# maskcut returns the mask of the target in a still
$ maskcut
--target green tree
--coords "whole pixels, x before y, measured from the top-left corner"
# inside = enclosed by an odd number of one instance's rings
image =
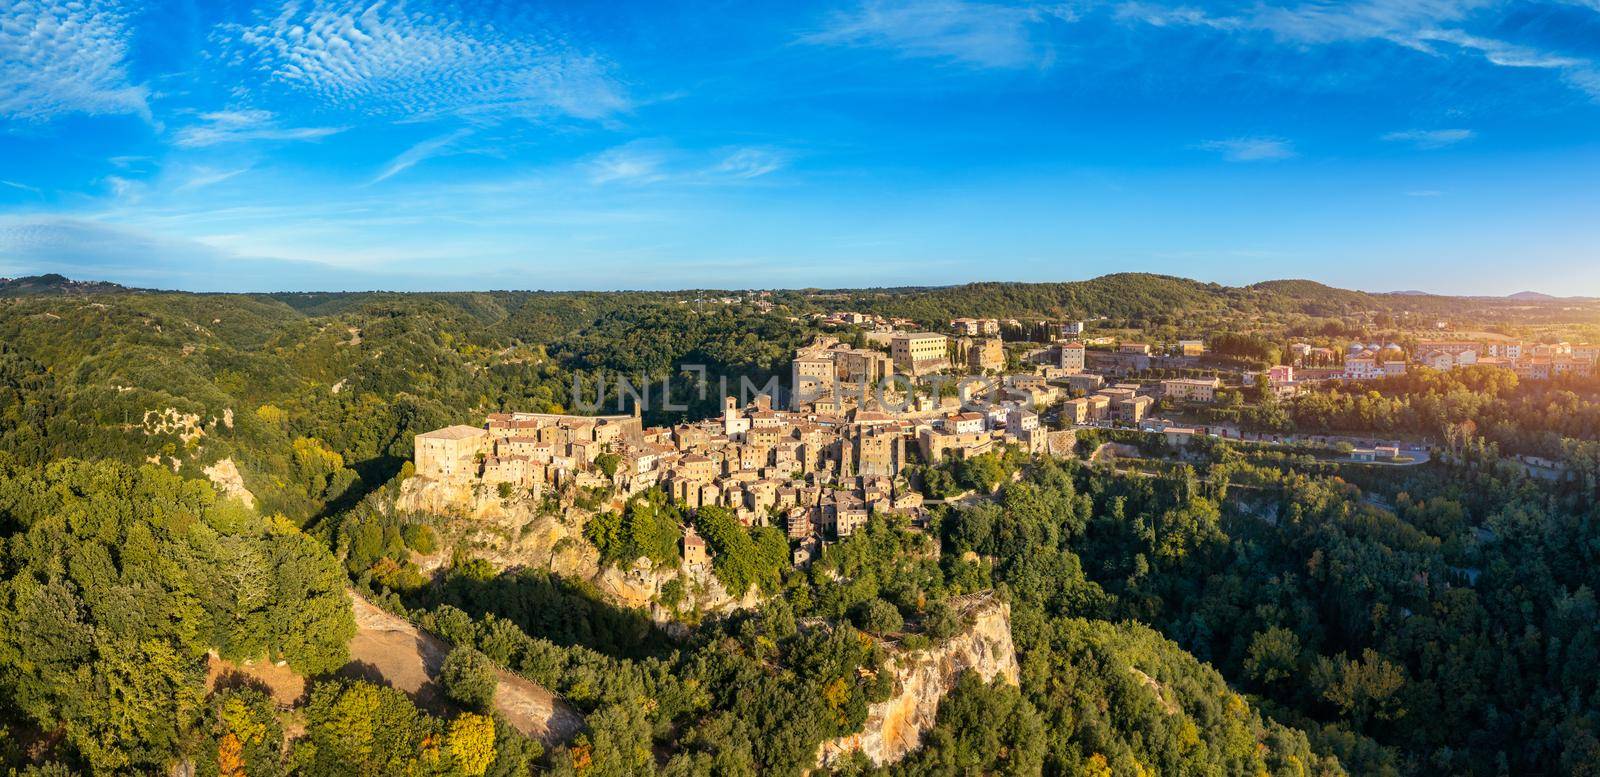
[[[880,598],[875,598],[858,605],[854,614],[855,623],[864,631],[881,636],[897,632],[904,626],[903,616],[894,605]]]
[[[496,668],[487,656],[470,647],[457,647],[448,654],[441,668],[440,678],[447,695],[452,699],[470,709],[484,711],[491,710],[498,682]]]

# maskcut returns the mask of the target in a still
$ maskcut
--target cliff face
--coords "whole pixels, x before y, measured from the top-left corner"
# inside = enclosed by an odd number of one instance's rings
[[[998,676],[1015,685],[1018,680],[1018,666],[1012,641],[1009,605],[985,595],[975,595],[962,602],[973,619],[970,629],[926,650],[899,653],[886,668],[896,678],[896,695],[870,707],[863,731],[823,743],[819,748],[818,766],[831,766],[858,749],[876,765],[894,763],[920,746],[923,733],[934,725],[939,704],[963,672],[971,669],[988,681]]]
[[[754,587],[742,597],[733,597],[708,569],[682,569],[675,565],[657,565],[643,558],[622,569],[601,565],[597,550],[584,538],[583,528],[590,515],[571,508],[559,517],[539,512],[535,504],[526,500],[501,500],[492,489],[412,477],[402,483],[396,509],[428,513],[455,518],[440,527],[449,545],[457,542],[474,547],[475,553],[502,568],[521,567],[543,568],[567,578],[587,580],[617,606],[645,610],[651,619],[664,627],[673,628],[685,613],[723,613],[758,605],[760,599]],[[680,581],[682,594],[675,609],[663,606],[660,601],[664,586],[675,580]],[[448,554],[440,553],[435,561],[442,564]]]
[[[641,557],[629,568],[604,568],[588,579],[614,603],[621,606],[646,610],[658,625],[671,628],[687,613],[698,612],[702,614],[725,613],[757,607],[761,601],[757,588],[751,587],[743,597],[733,597],[708,568],[689,569],[655,564]],[[682,598],[673,609],[665,606],[660,601],[665,586],[675,580],[682,584]]]

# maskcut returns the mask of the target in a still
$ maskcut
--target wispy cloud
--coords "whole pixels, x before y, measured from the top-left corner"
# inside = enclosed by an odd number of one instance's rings
[[[588,165],[590,181],[601,184],[616,182],[647,183],[663,180],[666,176],[667,157],[664,152],[647,144],[636,142],[605,151],[593,158]]]
[[[102,180],[114,198],[121,199],[137,198],[144,188],[144,184],[139,181],[116,175],[109,175]]]
[[[636,141],[603,152],[590,159],[585,166],[591,182],[597,184],[619,183],[648,184],[667,182],[688,185],[714,185],[738,183],[769,175],[784,168],[788,161],[789,155],[781,150],[759,147],[741,147],[695,152],[677,149],[658,141]]]
[[[42,197],[43,192],[39,188],[18,182],[9,180],[0,180],[0,185],[26,192]]]
[[[1338,3],[1306,2],[1290,6],[1277,6],[1258,3],[1224,6],[1219,12],[1138,0],[1121,4],[1115,14],[1124,21],[1159,26],[1203,27],[1225,32],[1266,34],[1283,43],[1304,46],[1361,41],[1380,41],[1438,58],[1465,52],[1496,66],[1550,70],[1559,74],[1564,81],[1600,101],[1600,65],[1588,58],[1568,55],[1469,32],[1464,27],[1475,15],[1503,4],[1497,0],[1364,0]],[[1573,4],[1595,7],[1593,0],[1573,0]]]
[[[1238,138],[1205,141],[1196,145],[1197,149],[1219,153],[1228,161],[1239,162],[1278,161],[1292,158],[1297,155],[1291,142],[1282,138],[1266,137],[1242,137]]]
[[[316,140],[344,131],[345,127],[282,127],[273,112],[256,109],[243,109],[203,113],[199,117],[200,123],[180,129],[175,135],[174,141],[179,147],[192,148],[228,143],[256,141],[301,141]]]
[[[736,178],[747,179],[763,176],[783,168],[787,162],[787,156],[780,152],[762,148],[739,148],[731,151],[713,168],[716,173]]]
[[[131,114],[151,119],[146,88],[132,83],[125,68],[130,36],[122,8],[111,0],[12,0],[0,8],[0,116],[26,120],[48,120],[64,114]]]
[[[603,59],[575,49],[560,36],[544,29],[529,12],[518,11],[503,18],[473,18],[463,8],[441,3],[391,3],[343,0],[288,3],[275,15],[264,15],[253,24],[224,27],[222,38],[271,80],[314,95],[338,108],[383,115],[533,116],[556,113],[584,119],[600,119],[629,110],[632,102]]]
[[[803,42],[820,45],[843,45],[890,49],[910,57],[948,60],[975,67],[994,68],[1019,68],[1048,64],[1054,56],[1048,37],[1051,22],[1071,22],[1077,17],[1064,5],[1011,5],[953,0],[868,0],[852,10],[831,15],[823,29],[801,37]]]
[[[388,179],[428,159],[445,153],[457,142],[471,132],[466,129],[459,129],[448,134],[419,142],[390,160],[371,182],[377,183]]]
[[[1475,132],[1469,129],[1414,130],[1389,132],[1380,138],[1388,142],[1406,143],[1425,150],[1439,149],[1469,140],[1475,137]]]
[[[378,288],[395,281],[395,272],[376,273],[315,262],[245,254],[199,240],[89,219],[60,216],[0,216],[0,270],[9,273],[60,272],[70,277],[106,279],[137,286],[199,290],[286,290],[310,287]]]
[[[229,169],[223,169],[204,167],[193,169],[184,181],[177,185],[174,190],[180,192],[192,191],[224,182],[249,171],[249,166],[241,168]]]

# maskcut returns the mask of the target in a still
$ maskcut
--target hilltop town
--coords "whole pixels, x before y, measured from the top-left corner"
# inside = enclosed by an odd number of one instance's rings
[[[285,773],[284,752],[320,761],[354,707],[380,701],[419,744],[389,748],[423,765],[463,722],[494,733],[494,752],[561,773],[603,762],[600,774],[705,772],[708,741],[786,745],[736,756],[740,773],[784,773],[904,760],[921,769],[952,736],[950,710],[1033,709],[1050,727],[1030,740],[1065,744],[1053,772],[1214,773],[1234,768],[1192,746],[1137,753],[1115,743],[1177,742],[1182,730],[1262,756],[1245,770],[1275,773],[1267,764],[1345,764],[1353,774],[1390,773],[1401,758],[1455,774],[1506,755],[1511,773],[1559,772],[1590,712],[1567,703],[1596,663],[1576,646],[1589,618],[1600,440],[1600,303],[1370,295],[1288,280],[1236,288],[1127,274],[1082,283],[921,289],[227,296],[105,290],[89,295],[37,284],[0,300],[0,475],[12,567],[0,633],[19,694],[69,693],[71,721],[51,710],[0,718],[0,741],[64,742],[41,758],[89,752],[111,771],[165,772],[186,761],[218,774],[240,732],[198,711],[241,701],[297,740],[251,739],[249,773]],[[104,717],[202,747],[102,750],[96,738],[53,739]],[[152,666],[165,673],[160,700],[88,705],[80,672],[111,688]],[[1524,739],[1476,715],[1493,706],[1520,730],[1558,731],[1548,755],[1522,756]],[[1306,730],[1275,727],[1255,699],[1309,722]],[[178,619],[147,619],[152,580]],[[1502,673],[1463,668],[1524,665],[1510,697]],[[649,743],[624,764],[600,744]],[[199,727],[170,725],[175,709],[196,710]],[[1460,648],[1463,663],[1434,664],[1430,657]],[[1440,724],[1395,731],[1397,716]],[[1338,706],[1363,687],[1361,709]]]
[[[1229,391],[1285,400],[1323,384],[1404,376],[1412,369],[1453,370],[1479,365],[1504,367],[1527,379],[1593,375],[1600,346],[1463,340],[1417,340],[1409,345],[1352,342],[1344,352],[1300,342],[1290,344],[1285,363],[1253,371],[1208,358],[1207,341],[1196,337],[1165,344],[1087,336],[1083,321],[1048,322],[1027,327],[1015,320],[956,318],[945,333],[914,330],[912,321],[851,313],[814,316],[814,324],[852,330],[852,338],[820,335],[793,355],[787,385],[724,398],[719,416],[667,426],[646,427],[639,413],[595,416],[516,412],[490,414],[480,425],[457,425],[415,435],[415,475],[425,481],[461,487],[453,491],[538,500],[588,491],[610,492],[619,500],[656,488],[685,512],[712,505],[730,510],[742,525],[780,527],[791,542],[792,562],[804,567],[825,545],[852,536],[873,514],[904,516],[913,527],[927,523],[926,494],[917,479],[919,468],[1008,450],[1061,457],[1073,455],[1078,429],[1130,429],[1161,433],[1178,444],[1198,434],[1226,433],[1155,416],[1218,403]],[[706,542],[688,526],[681,544],[681,561],[691,570],[708,564]],[[1396,459],[1401,453],[1397,444],[1350,452],[1352,460]],[[1002,332],[1036,332],[1051,342],[1001,339]]]

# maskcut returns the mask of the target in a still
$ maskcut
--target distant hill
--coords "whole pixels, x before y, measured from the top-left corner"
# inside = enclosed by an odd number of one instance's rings
[[[1315,301],[1334,302],[1353,307],[1374,306],[1376,301],[1373,296],[1364,292],[1335,288],[1319,282],[1301,279],[1286,279],[1261,282],[1245,288],[1259,292],[1263,292],[1292,300],[1310,302]]]
[[[1558,299],[1551,295],[1532,291],[1524,291],[1507,295],[1507,299],[1519,301],[1550,301]]]
[[[62,275],[52,273],[42,275],[13,278],[0,278],[0,297],[12,297],[44,295],[89,294],[128,291],[126,287],[113,283],[101,281],[74,281]]]

